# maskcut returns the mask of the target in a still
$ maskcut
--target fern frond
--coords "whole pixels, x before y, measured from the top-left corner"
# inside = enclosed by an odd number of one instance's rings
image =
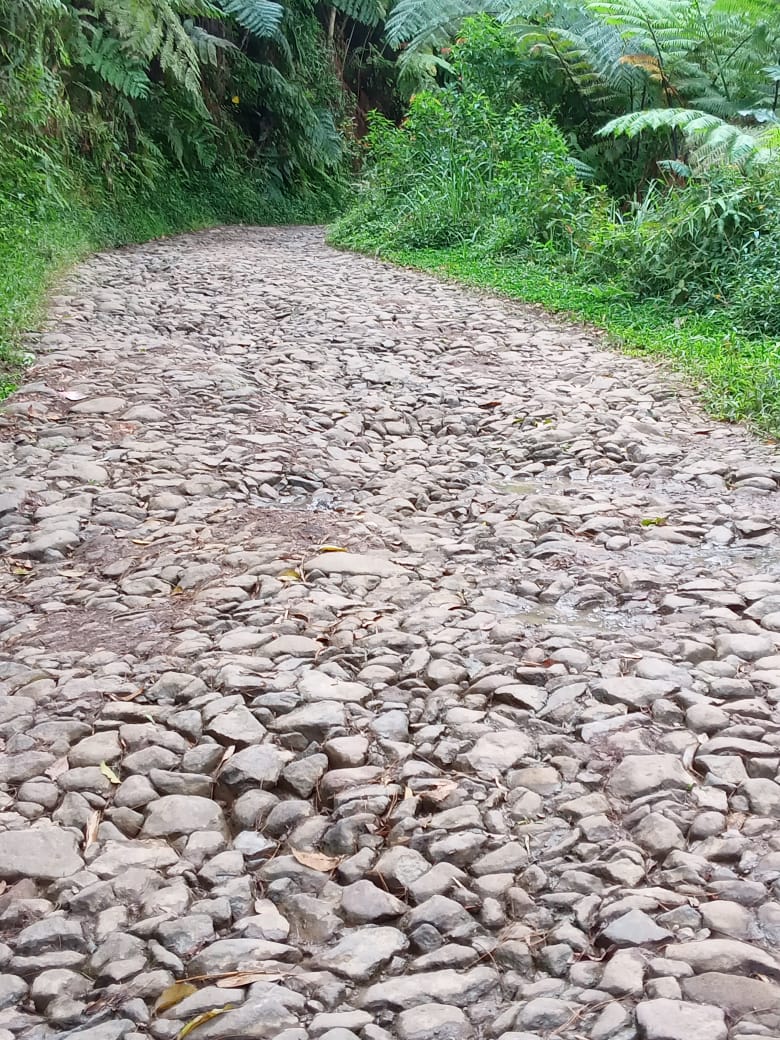
[[[183,27],[193,44],[202,63],[217,67],[218,63],[218,50],[237,50],[235,44],[223,37],[214,35],[192,21],[188,19],[183,22]]]
[[[357,22],[372,27],[376,26],[386,18],[388,4],[383,0],[331,0],[332,5],[343,14]]]
[[[543,59],[557,67],[581,96],[602,110],[629,106],[628,97],[632,85],[642,73],[626,61],[624,43],[618,31],[578,11],[569,19],[570,27],[554,25],[542,29],[532,25],[513,25],[509,27],[517,34],[519,45],[533,57]]]
[[[609,24],[614,25],[625,39],[638,41],[641,47],[654,54],[660,62],[689,54],[700,44],[700,37],[691,32],[688,0],[588,0],[587,8]]]
[[[260,39],[274,37],[279,31],[284,13],[282,5],[274,0],[219,0],[219,5],[224,13],[232,17],[237,23]]]
[[[622,136],[634,137],[646,131],[671,130],[678,129],[687,131],[700,130],[711,130],[723,123],[718,117],[699,110],[680,108],[661,109],[657,108],[629,113],[611,120],[597,132],[597,137]]]
[[[150,83],[145,71],[138,63],[129,61],[123,52],[122,43],[116,38],[104,35],[103,30],[97,27],[89,40],[83,35],[78,42],[78,59],[84,67],[92,70],[107,84],[126,97],[136,99],[144,97],[149,93]]]
[[[776,0],[715,0],[713,7],[714,11],[749,19],[753,22],[777,26],[780,22],[780,14]]]
[[[691,176],[692,170],[690,166],[680,160],[672,159],[667,160],[658,160],[657,167],[663,171],[671,173],[679,178],[686,179]]]
[[[405,43],[414,51],[435,43],[440,43],[450,38],[464,19],[481,14],[505,17],[512,13],[513,6],[510,0],[399,0],[394,6],[385,26],[385,35],[388,43],[395,48]]]
[[[749,165],[768,161],[775,150],[776,142],[772,133],[735,126],[710,113],[692,109],[655,109],[631,113],[612,120],[599,130],[597,136],[621,136],[635,137],[644,132],[664,130],[682,130],[691,149],[691,162],[693,166],[704,167],[718,164]]]
[[[222,12],[218,6],[210,0],[169,0],[171,8],[183,19],[192,19],[197,18],[219,20],[222,16]]]
[[[312,124],[310,140],[313,153],[327,166],[336,167],[343,156],[343,140],[334,122],[332,113],[323,109],[314,110],[315,119]]]

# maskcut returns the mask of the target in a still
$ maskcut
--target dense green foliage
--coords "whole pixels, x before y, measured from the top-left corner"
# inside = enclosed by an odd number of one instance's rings
[[[364,187],[355,207],[336,224],[330,236],[335,243],[446,270],[551,305],[558,305],[624,333],[630,342],[674,355],[707,380],[722,415],[753,416],[777,430],[780,424],[780,323],[780,163],[769,141],[777,126],[777,97],[760,94],[777,69],[756,64],[780,58],[780,19],[760,18],[752,0],[720,12],[720,3],[677,4],[677,0],[633,0],[607,4],[597,0],[580,10],[591,28],[599,23],[616,46],[605,53],[601,80],[566,65],[567,87],[561,83],[564,67],[555,49],[563,39],[558,7],[545,26],[549,44],[542,47],[537,24],[530,49],[528,25],[518,26],[516,4],[492,7],[506,24],[487,17],[439,24],[433,37],[417,24],[411,48],[443,42],[445,29],[459,34],[445,50],[449,71],[443,83],[413,95],[407,120],[399,127],[373,117]],[[709,108],[728,93],[737,106],[752,100],[754,108],[722,113],[732,119],[698,131],[679,114],[704,110],[704,68],[710,76]],[[603,89],[611,62],[628,70],[633,85],[621,94]],[[429,4],[399,0],[390,29],[415,9],[424,14]],[[732,64],[717,49],[731,32]],[[626,140],[613,134],[647,129],[650,124],[656,131]],[[739,25],[749,43],[738,58]],[[675,14],[682,20],[673,29],[660,19]],[[763,101],[761,129],[738,124],[756,121]],[[713,37],[703,42],[703,25]]]
[[[446,44],[468,14],[494,14],[513,43],[513,61],[503,60],[502,86],[520,89],[525,97],[538,97],[555,115],[576,156],[592,165],[594,174],[618,190],[630,190],[639,178],[658,172],[654,164],[661,158],[675,170],[708,165],[720,160],[762,161],[777,138],[776,117],[780,87],[780,11],[773,0],[587,0],[583,3],[561,0],[398,0],[387,23],[388,38],[402,47],[401,64],[425,69],[424,54],[447,54]]]

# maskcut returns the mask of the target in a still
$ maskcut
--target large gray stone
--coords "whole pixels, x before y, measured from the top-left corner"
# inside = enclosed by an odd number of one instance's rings
[[[41,881],[49,881],[71,876],[83,868],[83,861],[77,850],[78,846],[76,835],[71,832],[55,826],[44,826],[0,833],[0,879],[13,880],[25,877]]]
[[[483,998],[498,986],[499,976],[494,969],[482,965],[461,973],[450,969],[403,976],[372,985],[358,999],[359,1006],[372,1010],[402,1010],[422,1004],[437,1003],[466,1007]]]
[[[756,1011],[780,1012],[780,986],[768,982],[720,972],[707,972],[682,980],[682,992],[688,1000],[720,1007],[733,1019],[739,1018]]]
[[[437,1004],[423,1004],[399,1014],[395,1022],[395,1030],[400,1040],[467,1040],[472,1034],[472,1028],[465,1014],[460,1008],[449,1005]]]
[[[662,790],[689,788],[694,782],[693,778],[687,773],[678,757],[670,754],[650,754],[648,755],[629,755],[614,769],[607,784],[608,790],[614,795],[627,799],[631,799]]]
[[[688,942],[673,944],[666,948],[665,955],[671,959],[683,961],[691,965],[695,973],[720,972],[729,974],[746,975],[760,974],[780,980],[780,961],[758,947],[747,943],[731,939],[707,939],[697,942]]]
[[[505,730],[486,734],[478,739],[472,748],[464,757],[473,770],[478,774],[495,777],[504,773],[530,754],[533,748],[533,742],[526,734],[515,730]]]
[[[273,786],[277,781],[288,756],[284,756],[275,747],[267,745],[259,745],[249,747],[236,753],[227,761],[220,774],[220,780],[228,786],[240,792],[256,787]]]
[[[636,1018],[640,1036],[645,1040],[727,1040],[728,1030],[723,1011],[719,1008],[706,1005],[692,1005],[682,1001],[661,998],[642,1002],[636,1007]]]
[[[403,933],[392,927],[374,927],[368,926],[349,931],[333,946],[317,957],[316,962],[322,967],[355,982],[366,982],[395,956],[407,948],[407,940]]]
[[[155,838],[187,835],[203,831],[213,831],[226,832],[226,826],[222,810],[217,803],[207,798],[194,795],[167,795],[149,804],[142,831],[143,836]]]

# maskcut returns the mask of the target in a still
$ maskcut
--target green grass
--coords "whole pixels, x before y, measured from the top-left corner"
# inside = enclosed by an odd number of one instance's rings
[[[39,326],[43,316],[47,294],[67,267],[98,250],[221,224],[276,224],[321,222],[331,216],[319,198],[270,198],[262,181],[237,168],[193,175],[171,168],[145,191],[129,183],[116,184],[111,193],[98,181],[71,179],[67,192],[48,191],[39,179],[20,176],[17,167],[0,165],[0,400],[12,392],[22,376],[25,360],[23,349],[24,333]]]
[[[416,269],[429,271],[521,301],[541,305],[547,309],[586,322],[606,331],[614,344],[632,354],[665,358],[694,384],[705,406],[715,418],[733,422],[742,420],[772,438],[780,436],[780,342],[770,339],[750,339],[734,334],[726,311],[710,316],[687,313],[660,300],[638,301],[611,285],[583,285],[570,276],[533,261],[487,258],[473,247],[463,246],[440,250],[411,250],[383,252],[383,258]]]

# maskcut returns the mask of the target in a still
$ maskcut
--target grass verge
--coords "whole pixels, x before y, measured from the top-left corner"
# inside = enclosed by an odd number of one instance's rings
[[[473,247],[462,246],[440,250],[400,250],[384,253],[382,258],[405,266],[446,276],[523,302],[540,304],[550,311],[589,323],[607,332],[614,343],[633,355],[652,355],[668,359],[676,369],[693,382],[709,412],[718,420],[746,422],[773,440],[780,435],[780,342],[770,339],[750,339],[734,333],[726,312],[711,316],[688,313],[659,300],[639,301],[612,285],[585,285],[540,263],[518,259],[495,259],[479,254]]]

